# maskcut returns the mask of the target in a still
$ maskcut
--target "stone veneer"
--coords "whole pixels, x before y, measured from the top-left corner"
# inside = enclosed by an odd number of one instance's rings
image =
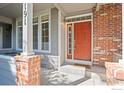
[[[30,56],[15,56],[16,64],[16,76],[17,80],[16,78],[16,84],[19,85],[40,85],[40,61],[41,63],[40,56],[38,55],[32,55]]]
[[[93,55],[93,61],[99,65],[102,66],[106,65],[105,64],[105,62],[113,62],[113,54],[114,52],[117,53],[121,54],[122,48],[122,4],[118,3],[114,4],[106,4],[100,5],[99,9],[100,10],[96,11],[96,7],[93,8],[93,39],[94,37],[93,42],[94,42]]]

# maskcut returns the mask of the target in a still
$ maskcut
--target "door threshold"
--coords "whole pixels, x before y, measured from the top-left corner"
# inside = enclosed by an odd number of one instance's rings
[[[68,59],[67,58],[66,63],[70,64],[68,63],[73,64],[87,65],[92,65],[92,62],[91,61],[79,60],[74,60]]]

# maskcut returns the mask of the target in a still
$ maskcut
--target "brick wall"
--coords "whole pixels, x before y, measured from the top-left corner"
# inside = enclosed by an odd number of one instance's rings
[[[40,85],[40,63],[41,59],[40,61],[40,56],[36,55],[31,55],[33,56],[17,56],[15,57],[16,63],[16,84],[19,85]]]
[[[113,61],[113,53],[116,52],[121,54],[122,48],[122,44],[121,46],[122,40],[122,4],[117,4],[117,3],[115,4],[108,4],[100,5],[99,9],[100,10],[96,11],[96,7],[93,8],[93,22],[94,43],[93,58],[94,62],[98,63],[98,65],[103,66],[106,61],[111,62]]]

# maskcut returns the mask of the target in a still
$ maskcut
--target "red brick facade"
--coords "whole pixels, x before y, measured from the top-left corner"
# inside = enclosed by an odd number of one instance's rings
[[[113,63],[107,62],[105,63],[106,71],[106,79],[107,85],[122,85],[124,82],[124,81],[121,80],[124,80],[124,68],[119,65],[119,63]]]
[[[93,9],[93,32],[94,38],[93,36],[94,40],[93,38],[94,45],[93,56],[94,63],[95,62],[99,64],[97,65],[104,66],[105,62],[112,62],[113,60],[113,53],[116,52],[121,54],[122,48],[122,44],[121,46],[122,42],[122,4],[103,4],[105,5],[100,5],[99,9],[97,12],[95,6]]]
[[[40,56],[36,55],[31,55],[33,56],[17,56],[15,57],[16,61],[16,67],[17,65],[16,70],[17,68],[16,73],[16,77],[17,77],[16,81],[17,85],[39,85],[40,83]]]

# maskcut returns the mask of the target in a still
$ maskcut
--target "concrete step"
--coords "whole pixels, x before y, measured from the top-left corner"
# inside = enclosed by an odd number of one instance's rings
[[[86,65],[92,65],[92,62],[90,61],[76,60],[67,60],[66,59],[65,64],[73,64]]]

